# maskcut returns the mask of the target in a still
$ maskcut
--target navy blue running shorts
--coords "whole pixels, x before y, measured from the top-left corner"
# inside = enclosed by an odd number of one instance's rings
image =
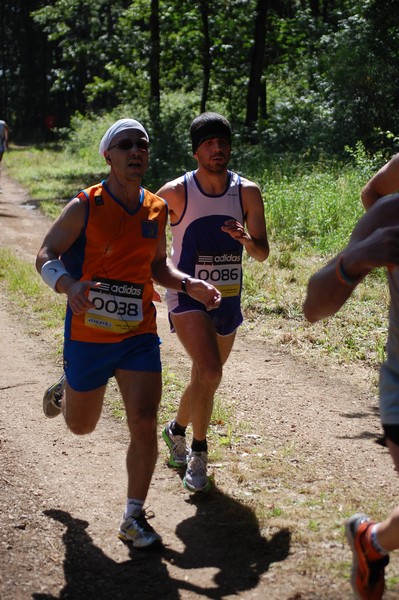
[[[142,334],[127,338],[118,343],[95,343],[64,340],[64,368],[68,383],[74,390],[83,392],[92,390],[107,384],[108,380],[113,376],[116,369],[152,372],[162,372],[160,353],[160,340],[157,334]]]
[[[221,336],[227,336],[233,333],[243,322],[243,317],[241,311],[228,314],[217,309],[209,311],[207,311],[205,307],[203,309],[197,308],[189,309],[181,307],[178,307],[168,314],[169,318],[170,330],[172,333],[176,333],[171,318],[171,314],[177,315],[197,311],[204,312],[211,320],[215,328],[217,334]]]

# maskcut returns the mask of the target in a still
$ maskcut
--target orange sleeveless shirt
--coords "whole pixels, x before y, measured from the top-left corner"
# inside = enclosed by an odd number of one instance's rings
[[[89,297],[96,307],[81,315],[74,315],[68,305],[65,326],[65,337],[72,340],[98,343],[117,342],[131,336],[146,333],[157,333],[156,322],[156,310],[152,301],[153,291],[151,264],[155,256],[159,240],[166,226],[168,211],[166,202],[147,190],[142,189],[138,208],[133,212],[129,212],[107,189],[103,182],[81,191],[78,197],[87,197],[87,215],[86,224],[79,238],[61,258],[72,276],[79,280],[101,281],[101,288],[90,290]]]

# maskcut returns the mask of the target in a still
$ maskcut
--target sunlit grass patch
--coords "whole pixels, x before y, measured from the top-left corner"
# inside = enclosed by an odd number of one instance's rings
[[[8,249],[4,248],[0,248],[0,281],[10,293],[10,297],[13,303],[17,306],[24,309],[24,314],[34,318],[38,326],[55,330],[61,332],[63,328],[63,323],[65,311],[65,297],[55,295],[43,282],[37,272],[34,266],[18,258],[15,253]]]
[[[81,160],[78,154],[73,155],[66,148],[55,151],[51,148],[34,147],[27,149],[17,149],[11,152],[7,164],[7,173],[29,189],[29,194],[31,199],[40,203],[40,208],[48,217],[56,218],[67,200],[73,197],[82,189],[102,180],[105,172],[103,162],[98,154],[90,159]]]

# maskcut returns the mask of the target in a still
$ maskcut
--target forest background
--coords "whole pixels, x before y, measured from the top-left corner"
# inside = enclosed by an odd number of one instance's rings
[[[205,110],[220,110],[231,120],[237,137],[263,146],[271,153],[293,152],[297,155],[316,156],[321,152],[341,154],[347,144],[353,148],[359,140],[372,151],[392,145],[392,137],[399,129],[398,93],[399,87],[399,6],[395,0],[178,0],[3,0],[0,6],[1,47],[0,54],[0,116],[10,124],[14,140],[38,140],[48,134],[46,117],[52,117],[51,127],[68,128],[72,116],[107,114],[122,104],[139,113],[156,142],[156,157],[161,162],[170,156],[170,149],[187,151],[186,133],[188,124],[194,115]]]

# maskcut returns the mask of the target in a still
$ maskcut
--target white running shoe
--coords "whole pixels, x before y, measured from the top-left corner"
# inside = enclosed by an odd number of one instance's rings
[[[211,482],[207,474],[207,469],[208,453],[204,451],[198,452],[191,450],[188,457],[187,468],[186,473],[183,479],[183,484],[185,488],[192,492],[208,492],[211,486]]]

